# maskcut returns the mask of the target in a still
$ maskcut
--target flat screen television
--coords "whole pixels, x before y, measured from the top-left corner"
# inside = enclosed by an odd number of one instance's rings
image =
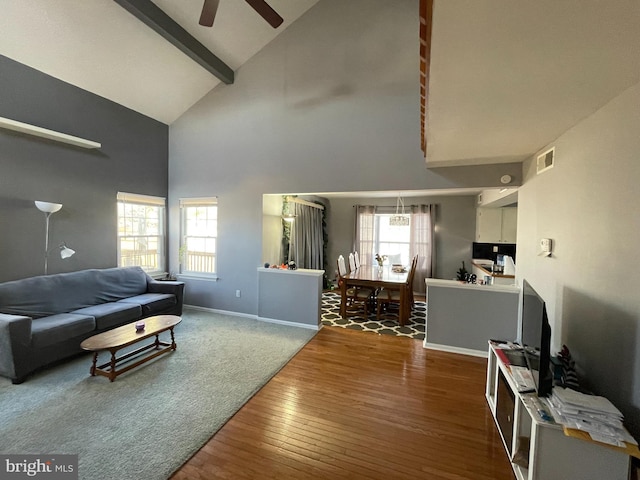
[[[553,376],[550,365],[551,329],[548,319],[544,300],[540,296],[527,281],[523,280],[521,311],[520,334],[519,342],[522,346],[526,363],[533,376],[538,396],[543,397],[550,394],[553,386]]]

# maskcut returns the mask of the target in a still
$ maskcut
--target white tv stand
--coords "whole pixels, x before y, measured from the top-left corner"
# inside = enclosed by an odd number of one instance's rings
[[[603,480],[625,480],[629,479],[630,457],[623,452],[590,442],[565,435],[560,425],[544,421],[538,413],[538,399],[536,393],[520,394],[508,368],[496,354],[494,345],[489,342],[486,397],[517,480]]]

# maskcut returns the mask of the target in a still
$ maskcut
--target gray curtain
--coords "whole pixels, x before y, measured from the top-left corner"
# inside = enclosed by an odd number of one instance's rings
[[[410,254],[411,258],[418,254],[418,260],[413,287],[415,292],[424,293],[426,292],[425,278],[431,278],[435,267],[434,242],[435,205],[417,205],[410,207],[411,217],[410,230]]]
[[[375,264],[374,259],[374,230],[375,214],[378,207],[372,206],[355,205],[356,217],[354,237],[354,245],[353,250],[358,252],[361,265],[366,265],[370,266]]]
[[[294,260],[298,268],[303,268],[320,270],[324,270],[323,253],[323,230],[322,223],[323,213],[322,209],[296,203],[294,203],[294,212],[296,216],[291,228],[291,233],[289,255],[288,261]]]

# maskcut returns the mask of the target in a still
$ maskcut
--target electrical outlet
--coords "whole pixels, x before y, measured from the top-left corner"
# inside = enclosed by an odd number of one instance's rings
[[[236,297],[239,298],[241,297],[241,290],[236,290]]]

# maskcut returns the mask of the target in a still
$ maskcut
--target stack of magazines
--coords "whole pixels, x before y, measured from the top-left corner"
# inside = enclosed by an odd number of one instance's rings
[[[599,396],[589,395],[570,389],[555,387],[547,401],[556,422],[568,428],[584,431],[595,441],[624,448],[626,443],[636,445],[637,443],[624,427],[622,413],[606,398]]]

